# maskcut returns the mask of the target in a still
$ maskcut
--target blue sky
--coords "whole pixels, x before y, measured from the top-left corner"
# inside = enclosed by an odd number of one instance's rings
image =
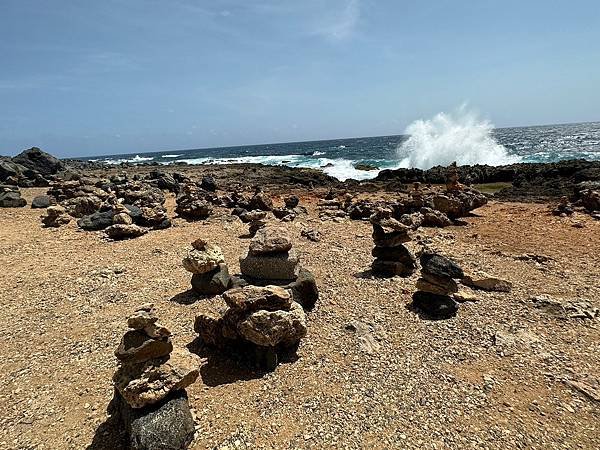
[[[598,0],[580,1],[529,0],[525,1],[281,0],[104,0],[100,1],[52,0],[0,0],[0,154],[12,154],[35,145],[60,156],[110,154],[402,133],[411,121],[453,109],[466,101],[498,126],[508,126],[600,120],[600,4]]]

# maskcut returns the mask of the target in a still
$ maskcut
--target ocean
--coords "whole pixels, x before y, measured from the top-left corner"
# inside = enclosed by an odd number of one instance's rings
[[[215,164],[256,163],[321,169],[326,173],[341,180],[350,178],[363,180],[375,177],[380,169],[407,167],[429,168],[435,165],[446,165],[456,161],[459,165],[476,163],[498,165],[519,162],[550,162],[567,159],[581,158],[591,160],[600,160],[600,122],[508,128],[495,128],[488,122],[467,115],[457,118],[442,113],[430,120],[416,121],[406,129],[406,134],[389,136],[354,138],[314,141],[168,151],[149,153],[136,153],[85,158],[112,164],[157,162],[163,164],[182,162],[190,164]],[[354,168],[357,163],[369,164],[379,169],[366,171]]]

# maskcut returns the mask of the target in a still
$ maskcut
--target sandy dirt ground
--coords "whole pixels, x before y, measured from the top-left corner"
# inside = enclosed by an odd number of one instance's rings
[[[419,230],[410,246],[415,251],[421,241],[458,261],[466,271],[483,271],[513,282],[512,293],[477,292],[478,301],[462,303],[457,317],[444,321],[425,321],[407,307],[417,278],[372,279],[367,272],[371,260],[371,226],[366,222],[322,222],[316,217],[316,199],[301,199],[309,208],[310,215],[287,225],[305,267],[314,272],[322,295],[315,310],[308,315],[308,336],[301,342],[297,361],[280,365],[273,373],[265,374],[242,368],[222,354],[203,359],[200,378],[188,390],[199,428],[193,449],[298,448],[503,448],[600,448],[600,402],[593,399],[600,391],[600,321],[590,319],[560,318],[537,306],[530,298],[543,294],[572,301],[586,299],[600,308],[600,223],[580,214],[573,218],[552,217],[543,204],[490,203],[467,220],[468,226]],[[191,276],[180,266],[184,248],[199,236],[221,246],[232,273],[238,272],[238,258],[247,247],[246,227],[223,210],[206,222],[189,223],[175,218],[173,228],[153,232],[132,241],[107,242],[97,233],[79,231],[74,222],[57,230],[40,228],[39,209],[0,209],[0,449],[114,449],[115,431],[106,427],[106,408],[112,396],[111,377],[117,365],[113,352],[126,329],[126,317],[139,303],[154,302],[162,322],[174,332],[174,346],[186,346],[196,337],[192,327],[196,314],[212,306],[215,300],[195,298],[188,290]],[[320,230],[322,240],[316,243],[299,236],[302,227]],[[44,189],[22,189],[28,201]],[[174,200],[170,197],[167,204],[173,217]],[[358,332],[347,324],[363,323]]]

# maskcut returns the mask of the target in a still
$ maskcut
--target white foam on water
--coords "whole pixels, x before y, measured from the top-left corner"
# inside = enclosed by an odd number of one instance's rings
[[[165,154],[167,155],[163,155],[160,157],[165,158],[176,158],[182,156],[181,154]]]
[[[409,139],[400,145],[397,150],[400,161],[398,167],[428,169],[437,165],[448,165],[455,161],[460,165],[486,164],[495,165],[511,164],[520,161],[520,157],[509,154],[505,147],[499,144],[492,135],[493,125],[487,120],[480,119],[476,113],[467,110],[464,105],[454,113],[440,113],[428,120],[418,120],[410,124],[404,133],[410,135]]]
[[[129,159],[114,159],[105,160],[104,162],[108,164],[112,164],[131,163],[137,163],[154,160],[154,157],[142,157],[136,154],[133,158]]]

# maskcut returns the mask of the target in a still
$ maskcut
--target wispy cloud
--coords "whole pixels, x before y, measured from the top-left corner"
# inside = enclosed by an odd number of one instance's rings
[[[321,24],[311,34],[323,36],[331,40],[340,41],[348,39],[355,34],[361,15],[360,0],[346,0],[346,1],[342,8],[338,11],[336,11],[334,17]]]

